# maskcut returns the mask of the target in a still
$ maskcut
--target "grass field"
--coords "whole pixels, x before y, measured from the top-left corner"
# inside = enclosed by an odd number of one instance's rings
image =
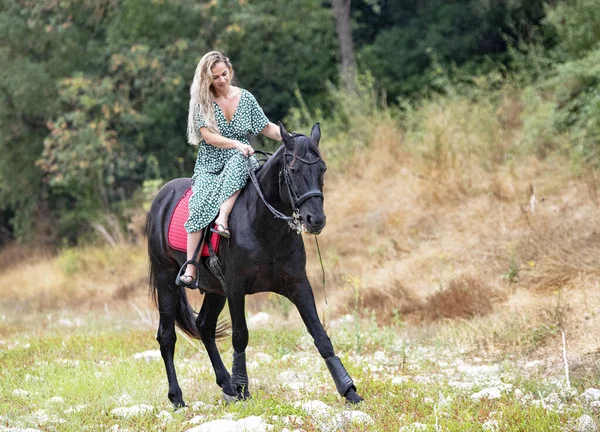
[[[248,361],[252,401],[225,405],[201,344],[179,334],[175,362],[187,409],[173,411],[168,400],[166,375],[155,338],[158,314],[147,297],[147,262],[145,245],[139,234],[144,211],[132,220],[130,236],[117,236],[108,243],[49,252],[8,244],[0,252],[0,430],[115,431],[163,430],[386,431],[594,431],[600,420],[600,322],[599,176],[596,171],[555,150],[538,157],[533,145],[546,146],[524,126],[537,114],[524,109],[518,91],[508,88],[478,101],[452,94],[404,113],[405,131],[387,111],[348,113],[350,127],[323,141],[322,148],[329,165],[325,191],[327,226],[319,238],[327,277],[326,288],[319,283],[321,270],[313,241],[307,236],[308,276],[313,282],[319,313],[339,355],[366,401],[356,407],[346,406],[290,302],[272,295],[252,296],[247,303],[248,320],[257,322],[250,330]],[[231,365],[232,350],[228,339],[219,344],[226,365]],[[191,302],[198,311],[202,297],[190,292]],[[565,143],[569,137],[554,137],[552,142]],[[324,136],[336,126],[323,124]]]
[[[178,431],[216,420],[236,421],[240,431],[245,420],[249,430],[264,430],[268,423],[276,430],[405,431],[414,430],[475,431],[576,430],[581,415],[588,414],[598,421],[596,394],[582,392],[598,383],[599,369],[571,377],[571,389],[567,388],[562,366],[556,362],[562,347],[556,346],[556,356],[535,360],[522,356],[479,350],[446,337],[448,330],[429,328],[427,333],[402,326],[380,326],[372,319],[355,319],[351,314],[329,322],[328,328],[339,355],[347,367],[365,401],[357,407],[347,407],[337,393],[326,368],[294,312],[286,320],[275,307],[261,320],[251,328],[248,360],[252,401],[227,405],[223,402],[206,354],[199,344],[179,335],[176,351],[176,366],[188,408],[174,412],[166,396],[167,382],[155,337],[155,313],[130,301],[129,307],[74,315],[63,311],[28,317],[2,316],[0,348],[1,383],[0,388],[0,430],[21,430],[27,428],[42,430],[155,430]],[[220,343],[222,354],[229,365],[232,352],[227,340]],[[136,414],[119,412],[132,407],[141,411]]]

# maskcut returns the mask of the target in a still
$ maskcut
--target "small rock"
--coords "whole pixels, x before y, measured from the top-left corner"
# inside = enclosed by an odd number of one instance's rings
[[[112,414],[117,416],[126,418],[133,417],[145,414],[154,410],[154,407],[149,405],[143,404],[138,404],[140,405],[135,405],[131,407],[121,407],[111,410]]]
[[[52,403],[56,404],[60,404],[64,403],[64,399],[63,398],[58,396],[55,396],[51,398],[50,397],[49,402]]]
[[[287,425],[302,425],[303,421],[302,417],[294,415],[292,415],[281,417],[274,415],[276,416],[271,416],[270,419],[275,422],[280,421]]]
[[[344,411],[336,416],[337,423],[344,425],[361,424],[369,424],[373,423],[373,419],[367,414],[361,411],[355,410],[349,411]],[[340,430],[344,430],[343,426]]]
[[[237,422],[232,420],[226,420],[223,419],[207,422],[193,428],[187,430],[186,432],[240,432],[239,426]]]
[[[193,403],[189,406],[195,411],[209,411],[215,409],[215,406],[210,404],[205,403],[201,401],[198,401]]]
[[[266,432],[272,428],[272,426],[269,428],[270,425],[267,425],[263,418],[259,416],[250,416],[237,421],[239,430],[246,432]]]
[[[160,420],[161,420],[163,424],[164,424],[172,420],[172,415],[168,412],[163,410],[158,414],[155,416]]]
[[[123,393],[122,395],[116,398],[116,401],[118,404],[125,405],[131,404],[133,401],[132,397],[126,393]]]
[[[399,385],[407,382],[411,379],[407,376],[397,376],[392,379],[392,384],[397,385]]]
[[[260,312],[248,318],[246,322],[247,322],[247,327],[250,328],[254,328],[262,326],[268,324],[270,318],[268,314],[265,312]]]
[[[26,391],[22,389],[15,389],[12,394],[15,397],[28,397],[30,393],[31,392]]]
[[[598,389],[590,388],[585,390],[585,392],[580,396],[584,398],[585,398],[587,402],[597,401],[600,400],[600,390]]]
[[[478,392],[471,395],[471,399],[478,401],[483,398],[492,399],[499,399],[502,395],[502,391],[509,391],[513,388],[511,384],[503,384],[495,387],[485,388]]]
[[[65,319],[63,318],[58,321],[59,324],[66,327],[70,327],[74,326],[74,323],[69,319]]]
[[[383,362],[386,361],[387,357],[385,353],[382,351],[376,351],[374,354],[374,360],[379,362]]]
[[[134,354],[134,360],[145,360],[147,364],[148,363],[162,359],[161,353],[160,350],[150,350],[143,352]]]
[[[523,366],[527,369],[538,368],[542,366],[543,366],[544,362],[540,360],[533,360],[528,362]]]
[[[253,356],[255,360],[260,363],[270,363],[273,361],[273,357],[265,353],[263,353],[259,352],[259,353],[252,354],[252,358]]]
[[[583,415],[577,419],[577,423],[576,430],[578,432],[595,432],[597,431],[597,427],[593,419],[588,415]]]
[[[500,389],[496,387],[491,387],[493,388],[488,388],[481,390],[481,391],[471,395],[471,399],[475,400],[479,400],[483,398],[492,399],[498,399],[501,397],[501,393]]]
[[[65,415],[66,414],[69,414],[75,412],[79,412],[88,407],[89,406],[91,406],[88,404],[79,404],[81,405],[76,405],[72,407],[70,407],[64,410]]]
[[[317,400],[313,400],[306,402],[302,403],[297,401],[294,405],[296,407],[300,407],[310,415],[313,416],[329,416],[332,409],[328,405],[321,401]]]
[[[491,419],[482,424],[482,428],[484,431],[495,432],[499,431],[499,425],[497,420],[493,419]]]
[[[343,315],[343,316],[330,322],[330,326],[331,328],[335,328],[346,325],[346,324],[353,323],[355,320],[354,316],[347,314],[348,315]]]
[[[186,423],[194,425],[202,423],[206,420],[207,417],[204,415],[197,415],[187,422]]]

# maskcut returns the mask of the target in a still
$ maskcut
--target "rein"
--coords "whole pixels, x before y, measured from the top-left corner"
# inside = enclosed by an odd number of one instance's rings
[[[301,227],[299,221],[299,213],[298,215],[294,213],[291,217],[287,216],[280,212],[268,203],[262,192],[255,173],[249,158],[246,156],[246,168],[250,178],[259,196],[266,206],[271,212],[275,218],[280,219],[286,221],[291,229],[297,231],[299,234],[301,231]],[[264,154],[272,156],[265,152],[260,152]]]
[[[320,157],[312,161],[305,160],[285,150],[283,157],[282,168],[279,173],[279,185],[280,197],[282,194],[282,185],[281,178],[283,177],[290,199],[293,211],[292,216],[287,216],[280,212],[267,202],[261,189],[250,161],[249,157],[245,158],[247,171],[252,182],[259,196],[265,205],[277,219],[285,220],[290,228],[300,234],[302,233],[302,225],[299,218],[299,206],[311,198],[316,197],[324,199],[323,193],[319,190],[310,190],[299,197],[295,190],[291,181],[289,170],[286,163],[286,156],[293,157],[292,164],[296,159],[306,164],[313,164],[322,159]],[[317,238],[317,236],[314,236],[322,271],[322,279],[325,295],[325,303],[328,304],[325,286],[325,273],[321,254]],[[269,153],[255,149],[255,153],[259,153],[265,156],[266,160],[273,155]]]

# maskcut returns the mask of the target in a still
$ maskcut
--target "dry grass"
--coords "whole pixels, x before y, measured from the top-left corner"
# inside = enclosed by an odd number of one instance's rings
[[[0,287],[2,295],[2,309],[6,311],[30,311],[44,312],[63,309],[79,309],[101,307],[108,303],[146,296],[148,283],[145,250],[142,244],[122,244],[115,247],[101,246],[64,250],[55,256],[39,256],[35,259],[16,264],[0,273]]]
[[[335,313],[375,313],[382,324],[402,320],[428,322],[439,320],[456,323],[457,334],[450,336],[475,344],[523,344],[522,333],[531,330],[533,345],[553,335],[543,325],[556,326],[558,322],[550,312],[557,291],[564,292],[570,306],[560,314],[582,308],[600,317],[600,299],[590,294],[600,281],[600,233],[596,224],[600,208],[597,191],[598,173],[588,170],[575,173],[566,159],[548,154],[543,161],[534,157],[526,144],[522,104],[514,88],[507,88],[494,99],[476,102],[456,96],[437,100],[405,115],[406,132],[388,114],[370,117],[370,142],[364,142],[364,149],[336,164],[327,175],[325,208],[328,218],[327,227],[319,238],[326,270],[329,301]],[[39,311],[83,304],[92,308],[144,299],[147,291],[146,256],[143,244],[65,250],[57,257],[20,264],[16,257],[29,255],[29,250],[12,247],[0,253],[0,263],[5,263],[0,278],[4,310],[17,304],[30,305]],[[576,342],[583,328],[593,342],[599,340],[600,325],[586,327],[577,313],[575,319],[559,321],[568,329],[581,352],[599,348]],[[323,296],[319,281],[321,271],[314,243],[307,237],[308,269],[321,310]],[[265,297],[250,298],[249,309],[258,310]],[[533,213],[530,204],[532,186],[537,199]],[[526,297],[529,310],[514,309]],[[194,296],[194,305],[202,301]],[[585,295],[574,295],[585,289]]]
[[[536,293],[534,304],[552,300],[558,289],[570,293],[582,289],[582,279],[598,282],[600,278],[600,244],[596,219],[600,207],[597,197],[597,173],[591,171],[575,172],[565,158],[547,155],[544,161],[527,155],[520,116],[522,105],[514,89],[507,89],[496,102],[474,103],[465,99],[429,104],[409,117],[410,130],[407,134],[386,119],[373,127],[372,141],[364,151],[349,160],[339,174],[328,177],[326,196],[327,227],[320,240],[328,273],[336,276],[328,280],[338,288],[333,300],[339,311],[352,310],[354,296],[347,288],[346,278],[357,279],[362,308],[377,312],[378,321],[391,322],[399,316],[430,319],[448,317],[465,318],[485,313],[498,320],[494,328],[511,319],[511,310],[499,305],[525,290]],[[538,331],[536,324],[553,321],[543,310],[522,320],[520,330],[531,327],[533,346],[539,346],[537,339],[540,333],[552,336],[552,332]],[[310,243],[306,242],[309,253],[309,276],[318,281],[318,261]],[[533,214],[530,203],[532,186],[537,196]],[[517,340],[519,331],[508,332]],[[505,311],[495,316],[495,310]]]
[[[483,316],[492,312],[494,308],[494,304],[498,301],[504,300],[506,296],[504,293],[491,289],[484,284],[479,278],[471,276],[464,276],[451,280],[447,288],[433,294],[428,297],[420,311],[421,315],[424,319],[434,320],[460,318],[468,319],[477,316]]]

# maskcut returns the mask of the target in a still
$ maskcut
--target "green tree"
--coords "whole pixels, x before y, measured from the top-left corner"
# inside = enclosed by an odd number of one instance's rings
[[[261,0],[250,2],[241,2],[234,8],[229,24],[216,41],[215,47],[224,49],[233,61],[240,84],[254,93],[263,108],[273,121],[282,119],[290,107],[295,104],[294,91],[298,87],[306,99],[313,106],[325,104],[325,92],[327,83],[336,79],[337,73],[337,44],[335,36],[335,23],[330,9],[322,6],[319,0]]]

